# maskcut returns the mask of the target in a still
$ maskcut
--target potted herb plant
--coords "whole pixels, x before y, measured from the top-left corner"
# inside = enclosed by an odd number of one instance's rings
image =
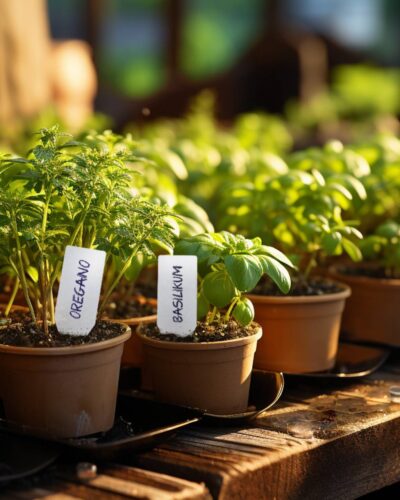
[[[203,234],[179,240],[175,248],[175,255],[193,255],[198,257],[198,324],[193,334],[182,338],[171,333],[166,335],[160,333],[157,327],[145,326],[138,331],[144,345],[145,356],[152,375],[154,391],[159,399],[203,409],[215,414],[226,414],[244,411],[247,407],[250,379],[256,345],[262,334],[260,326],[253,322],[254,314],[253,304],[244,294],[252,290],[264,274],[271,277],[284,293],[290,289],[290,279],[287,273],[281,273],[281,261],[290,264],[284,255],[272,248],[264,246],[259,238],[251,240],[224,231],[219,233]]]
[[[141,323],[156,323],[157,304],[156,293],[157,288],[156,255],[170,251],[169,247],[156,245],[152,243],[152,255],[139,254],[133,259],[118,288],[118,292],[109,303],[105,313],[107,318],[110,318],[119,323],[128,325],[134,332]],[[170,217],[169,222],[173,227],[176,235],[183,237],[214,230],[204,210],[191,200],[179,194],[175,199],[171,208],[176,216],[176,220]],[[142,368],[142,387],[149,387],[143,368],[143,362],[142,345],[138,336],[132,335],[129,341],[125,343],[122,360],[123,365]],[[141,193],[145,198],[154,203],[160,204],[161,193],[155,193],[151,189]],[[117,264],[112,266],[106,280],[111,280]]]
[[[285,298],[268,280],[264,280],[249,297],[255,305],[256,319],[262,326],[265,334],[259,343],[255,359],[255,368],[293,372],[311,372],[329,369],[334,365],[337,350],[341,316],[345,300],[351,293],[347,285],[316,278],[313,273],[319,262],[326,256],[337,256],[344,252],[354,260],[361,259],[360,250],[352,240],[362,236],[351,222],[342,220],[341,205],[347,207],[352,197],[350,191],[334,180],[325,179],[318,171],[304,172],[291,170],[288,174],[275,177],[262,185],[250,184],[239,186],[236,193],[222,200],[226,211],[223,221],[230,229],[241,230],[250,235],[259,234],[267,243],[277,245],[297,264],[297,269],[291,268],[293,286]],[[283,266],[278,264],[280,274],[289,273]],[[289,267],[289,262],[279,261]]]
[[[137,255],[141,253],[152,255],[151,242],[161,241],[163,245],[172,247],[173,232],[168,221],[170,210],[130,195],[131,171],[125,164],[132,154],[116,146],[108,136],[99,136],[93,144],[82,144],[70,140],[53,128],[41,130],[38,142],[26,158],[3,157],[0,164],[0,241],[2,261],[13,270],[19,281],[31,316],[31,322],[6,325],[0,331],[0,393],[6,417],[13,421],[34,427],[46,434],[54,434],[60,437],[75,437],[109,429],[113,424],[120,363],[123,344],[130,336],[129,327],[99,320],[88,336],[60,335],[55,324],[55,290],[60,274],[65,248],[69,245],[106,251],[106,269],[115,259],[119,263],[117,272],[104,288],[99,313],[100,318],[115,289]]]
[[[330,272],[333,277],[351,286],[353,294],[346,305],[343,317],[343,334],[352,339],[388,344],[395,346],[400,345],[399,328],[397,316],[397,302],[399,298],[399,225],[400,163],[400,140],[396,137],[388,135],[364,142],[353,147],[370,163],[370,173],[361,179],[367,193],[367,199],[353,214],[360,220],[360,226],[365,236],[364,240],[359,243],[363,256],[363,261],[356,265],[347,262],[335,263],[330,267]]]
[[[134,196],[140,196],[151,203],[168,205],[178,217],[169,219],[169,224],[174,228],[176,235],[190,235],[213,229],[206,212],[193,201],[179,194],[177,184],[178,180],[184,180],[187,176],[187,171],[180,157],[165,145],[161,134],[151,141],[142,137],[137,141],[129,134],[122,136],[106,131],[100,137],[106,136],[113,143],[114,147],[124,147],[132,153],[130,165],[134,173],[131,179],[130,193]],[[155,267],[156,261],[156,255],[171,251],[169,246],[164,246],[161,241],[151,240],[152,255],[139,253],[131,262],[108,305],[104,312],[106,318],[129,326],[134,331],[140,323],[155,323],[156,317],[157,301],[155,297],[157,288]],[[122,359],[122,364],[138,367],[143,367],[142,346],[137,336],[133,335],[125,344]],[[114,275],[119,269],[121,264],[118,259],[113,259],[105,278],[105,282],[112,282]],[[98,140],[95,135],[89,142]]]
[[[398,306],[400,302],[400,224],[393,220],[387,220],[376,228],[375,232],[364,238],[360,245],[363,256],[363,262],[356,266],[338,267],[332,271],[333,275],[352,288],[352,296],[347,302],[343,317],[343,332],[345,337],[357,341],[366,341],[376,343],[381,343],[397,347],[400,347],[400,319],[398,313]]]

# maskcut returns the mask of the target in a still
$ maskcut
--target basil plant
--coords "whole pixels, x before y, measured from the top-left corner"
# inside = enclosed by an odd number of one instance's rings
[[[252,302],[244,295],[254,289],[263,275],[267,276],[272,279],[283,293],[289,293],[291,282],[287,267],[294,268],[293,264],[283,253],[272,247],[263,245],[260,238],[247,239],[241,235],[235,235],[226,231],[222,231],[218,233],[205,233],[180,240],[176,245],[174,253],[178,255],[195,255],[198,259],[199,280],[198,295],[198,320],[204,320],[208,323],[214,322],[225,324],[233,318],[242,326],[250,324],[254,318],[254,308]]]

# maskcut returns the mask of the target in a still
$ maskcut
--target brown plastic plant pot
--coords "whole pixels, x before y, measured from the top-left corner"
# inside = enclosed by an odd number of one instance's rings
[[[113,425],[123,344],[131,335],[129,326],[124,333],[117,337],[93,344],[57,348],[19,347],[0,344],[0,393],[6,418],[19,424],[24,424],[37,429],[44,435],[50,435],[62,438],[82,436],[109,430]]]
[[[126,366],[130,366],[142,368],[144,361],[142,344],[139,337],[133,335],[138,327],[141,323],[145,324],[156,323],[157,315],[153,314],[148,316],[127,318],[112,318],[111,321],[128,326],[132,329],[132,335],[128,341],[124,345],[124,346],[121,364]],[[145,301],[154,306],[157,306],[157,300],[152,298],[146,298]]]
[[[23,294],[17,294],[12,305],[17,306],[27,307],[27,304]],[[8,302],[10,298],[10,294],[2,293],[0,293],[0,304],[2,304],[6,305]]]
[[[341,318],[345,300],[351,293],[349,286],[340,284],[343,290],[337,293],[328,294],[317,296],[292,296],[286,297],[249,295],[250,300],[255,304],[255,320],[263,327],[264,334],[259,343],[255,357],[254,367],[258,369],[291,373],[300,373],[315,372],[327,370],[334,367],[338,346]]]
[[[128,341],[124,345],[122,360],[122,365],[127,365],[142,368],[144,363],[143,348],[141,340],[135,333],[140,324],[152,324],[157,322],[157,315],[155,314],[143,317],[124,319],[114,319],[111,321],[129,326],[132,331],[132,335]]]
[[[334,276],[352,288],[352,295],[346,303],[343,315],[342,328],[342,334],[344,338],[355,341],[363,341],[384,344],[400,348],[400,317],[399,313],[400,299],[400,279],[382,279],[359,276],[347,275],[335,272]]]
[[[192,343],[186,342],[175,342],[158,340],[143,335],[144,326],[140,326],[137,332],[143,343],[145,361],[148,365],[152,377],[153,387],[156,397],[163,401],[200,409],[215,414],[231,414],[245,411],[248,405],[249,389],[254,356],[258,339],[263,335],[260,327],[253,336],[224,341]]]
[[[29,315],[29,309],[27,306],[17,305],[15,305],[15,304],[11,306],[10,314],[11,320],[12,318],[12,314],[13,312],[20,313],[27,313],[25,314]],[[0,311],[4,311],[6,309],[7,305],[7,303],[3,301],[1,301],[1,294],[0,297]]]
[[[153,387],[150,373],[147,365],[146,365],[144,360],[143,345],[141,338],[137,334],[138,327],[142,324],[154,324],[157,320],[157,314],[139,318],[119,319],[112,321],[129,326],[132,330],[132,334],[129,340],[124,345],[121,363],[122,366],[140,368],[140,386],[143,391],[151,391]]]

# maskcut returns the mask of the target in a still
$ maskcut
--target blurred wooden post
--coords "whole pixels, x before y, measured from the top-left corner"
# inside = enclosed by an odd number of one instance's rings
[[[183,19],[183,0],[167,0],[166,5],[166,16],[167,38],[166,44],[167,50],[166,59],[167,57],[167,68],[170,81],[173,81],[180,73],[180,54]]]
[[[49,57],[50,51],[50,41],[45,0],[0,0],[0,124],[11,126],[20,119],[34,115],[48,103],[50,99]]]
[[[102,21],[106,13],[106,6],[104,0],[86,0],[84,8],[84,15],[86,31],[85,39],[91,48],[91,52],[94,63],[97,64],[100,50],[100,33]]]
[[[300,65],[300,99],[305,103],[310,101],[316,96],[324,91],[327,85],[328,71],[328,59],[326,46],[323,40],[309,34],[301,39],[298,45],[298,49]]]

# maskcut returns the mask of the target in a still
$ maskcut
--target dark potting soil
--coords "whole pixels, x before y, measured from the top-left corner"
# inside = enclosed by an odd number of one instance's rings
[[[253,323],[245,327],[240,325],[234,320],[230,320],[227,324],[221,325],[215,322],[208,324],[198,321],[195,331],[192,335],[185,337],[180,337],[174,334],[161,334],[158,328],[155,324],[146,325],[146,328],[142,330],[143,335],[159,340],[175,342],[195,343],[202,342],[213,342],[248,337],[255,334],[259,328],[259,324]]]
[[[143,284],[138,283],[135,287],[136,291],[140,294],[145,297],[152,298],[157,298],[157,284],[155,283],[151,283],[147,284],[143,283]]]
[[[124,325],[102,321],[98,321],[90,334],[83,336],[65,335],[59,333],[55,325],[49,325],[49,335],[44,333],[41,327],[33,323],[15,324],[0,330],[0,344],[24,347],[64,347],[91,344],[117,337],[125,331]]]
[[[288,296],[315,296],[341,292],[343,289],[335,283],[328,280],[317,278],[310,278],[307,282],[294,279],[292,281],[292,286]],[[251,293],[258,295],[275,296],[286,296],[286,294],[282,293],[276,285],[271,281],[266,279],[259,282],[256,288]]]
[[[357,267],[351,267],[347,268],[341,268],[337,270],[341,273],[345,275],[352,276],[367,277],[377,279],[400,279],[400,275],[396,278],[387,275],[384,268]]]
[[[110,303],[107,309],[107,317],[111,319],[115,318],[120,319],[136,318],[148,316],[156,314],[157,310],[157,306],[148,302],[145,297],[141,296],[135,296],[128,300],[117,300]]]

